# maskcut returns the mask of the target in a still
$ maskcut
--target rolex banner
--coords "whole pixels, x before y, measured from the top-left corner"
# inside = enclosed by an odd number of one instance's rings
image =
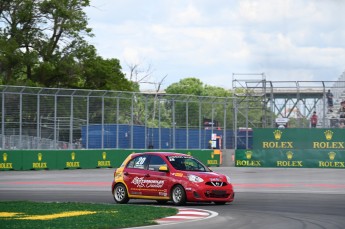
[[[0,171],[5,170],[27,170],[68,169],[82,169],[105,168],[112,168],[119,167],[125,158],[132,153],[145,152],[148,150],[0,150],[0,155],[3,155],[0,159]],[[191,155],[197,158],[208,166],[219,166],[221,162],[221,156],[219,150],[164,150],[167,151],[172,151]],[[150,151],[159,151],[150,149]]]
[[[315,149],[317,150],[322,149],[326,149],[345,150],[344,146],[345,138],[345,129],[337,129],[301,128],[273,129],[270,128],[266,129],[253,129],[253,148],[256,149]]]
[[[345,168],[345,129],[289,129],[253,129],[253,149],[247,150],[236,150],[235,161],[235,166],[242,167],[278,167],[309,168]]]

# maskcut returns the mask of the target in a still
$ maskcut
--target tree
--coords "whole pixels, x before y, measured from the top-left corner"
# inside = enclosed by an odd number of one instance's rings
[[[121,66],[119,60],[115,59],[104,59],[98,56],[93,58],[85,60],[84,65],[83,63],[84,68],[82,74],[84,77],[84,85],[81,86],[84,88],[95,88],[103,90],[133,91],[133,84],[125,78],[125,76],[121,70]]]
[[[91,4],[89,0],[1,0],[0,5],[0,80],[2,84],[29,85],[35,86],[81,88],[115,90],[133,90],[133,85],[126,79],[121,71],[121,67],[117,59],[111,59],[107,60],[98,56],[95,47],[87,43],[84,38],[86,36],[93,37],[92,30],[88,26],[87,17],[83,9]]]
[[[184,78],[186,79],[181,79],[178,83],[174,83],[167,87],[165,91],[169,94],[179,94],[196,95],[201,96],[203,93],[203,84],[200,79],[194,78]]]
[[[37,59],[36,53],[33,49],[32,45],[36,37],[40,36],[40,32],[36,26],[40,21],[32,15],[38,15],[37,0],[32,1],[26,0],[22,1],[16,0],[13,1],[7,0],[0,3],[0,25],[5,25],[0,30],[0,68],[3,83],[13,83],[24,78],[24,72],[26,73],[26,77],[29,81],[31,77],[31,67]],[[25,72],[25,67],[27,67],[26,72]]]

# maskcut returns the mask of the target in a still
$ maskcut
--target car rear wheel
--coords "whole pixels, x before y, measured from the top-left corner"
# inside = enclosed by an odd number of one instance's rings
[[[172,190],[171,194],[171,198],[174,204],[180,206],[185,204],[186,202],[186,196],[184,188],[180,185],[176,185]]]
[[[114,194],[113,194],[115,202],[119,203],[120,204],[124,204],[128,202],[129,200],[127,190],[125,186],[122,184],[121,183],[117,184],[114,188]]]

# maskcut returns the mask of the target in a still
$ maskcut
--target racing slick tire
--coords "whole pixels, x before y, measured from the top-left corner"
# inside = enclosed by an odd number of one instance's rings
[[[122,183],[118,183],[114,188],[113,196],[116,203],[123,204],[127,203],[129,200],[128,193],[126,187]]]
[[[171,198],[174,204],[178,206],[184,205],[186,202],[186,194],[184,189],[181,185],[177,185],[173,187],[171,194]]]

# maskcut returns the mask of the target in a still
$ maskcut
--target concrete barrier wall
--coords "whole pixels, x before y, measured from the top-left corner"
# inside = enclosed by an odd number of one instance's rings
[[[253,149],[241,150],[236,150],[235,157],[235,166],[240,167],[284,167],[307,168],[345,168],[345,129],[322,129],[316,128],[306,129],[297,129],[254,129],[254,140]]]
[[[0,162],[0,171],[5,170],[36,170],[49,169],[53,170],[72,169],[83,169],[106,168],[114,168],[119,167],[124,160],[129,154],[137,152],[147,152],[147,150],[0,150],[1,159]],[[167,152],[177,152],[192,155],[208,166],[219,166],[221,162],[221,152],[218,150],[164,150]],[[150,151],[158,151],[156,150],[149,150]]]

